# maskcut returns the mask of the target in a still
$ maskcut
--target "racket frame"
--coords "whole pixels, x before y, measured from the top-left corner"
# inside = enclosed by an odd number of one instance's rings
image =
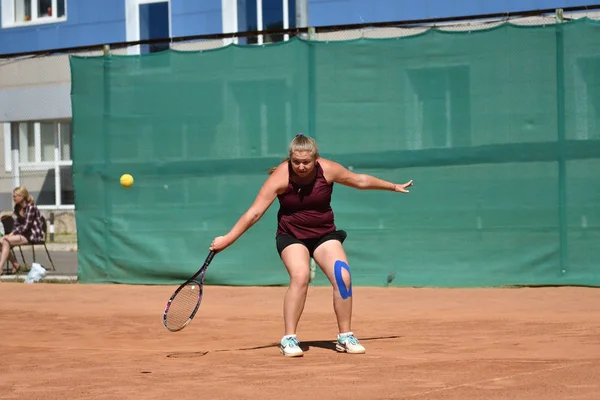
[[[176,332],[185,328],[195,316],[199,308],[203,295],[203,289],[205,273],[214,256],[217,253],[214,251],[210,251],[202,267],[191,277],[179,286],[170,297],[165,307],[163,314],[163,324],[165,328],[172,332]],[[181,290],[188,285],[193,283],[197,284],[199,289],[198,301],[194,309],[191,314],[181,327],[175,328],[170,328],[167,324],[167,315],[172,302]],[[199,281],[197,278],[200,276]]]

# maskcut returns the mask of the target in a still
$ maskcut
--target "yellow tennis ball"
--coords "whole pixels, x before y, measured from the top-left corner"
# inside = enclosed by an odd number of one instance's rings
[[[120,182],[123,187],[128,188],[132,186],[134,182],[133,176],[129,174],[123,174],[120,179]]]

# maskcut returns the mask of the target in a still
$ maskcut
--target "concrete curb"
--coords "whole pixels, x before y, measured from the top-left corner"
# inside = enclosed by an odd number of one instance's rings
[[[78,252],[78,245],[74,243],[48,243],[47,241],[46,246],[50,252],[55,252],[59,251],[68,252]],[[31,252],[31,245],[24,245],[20,248],[25,252]],[[35,251],[39,252],[41,246],[37,245]],[[40,250],[44,251],[43,248]]]
[[[38,283],[46,283],[55,281],[66,282],[77,282],[78,280],[77,275],[47,275]],[[0,276],[0,281],[24,281],[27,275],[23,275],[19,274],[20,275],[4,275]]]

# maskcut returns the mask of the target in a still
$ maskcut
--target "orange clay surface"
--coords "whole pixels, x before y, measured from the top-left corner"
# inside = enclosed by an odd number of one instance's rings
[[[194,321],[181,332],[171,333],[162,326],[162,310],[174,286],[152,286],[0,283],[0,399],[53,400],[102,399],[137,400],[168,399],[346,399],[447,399],[451,400],[536,399],[598,399],[600,395],[600,290],[587,288],[445,289],[354,288],[354,330],[368,351],[363,356],[336,353],[333,343],[337,330],[331,304],[331,288],[311,287],[298,334],[306,350],[303,358],[284,358],[276,345],[282,334],[282,301],[286,288],[262,288],[206,287],[204,300]]]

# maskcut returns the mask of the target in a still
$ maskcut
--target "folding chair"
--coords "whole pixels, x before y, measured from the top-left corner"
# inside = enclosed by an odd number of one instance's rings
[[[11,233],[14,227],[14,220],[12,216],[10,215],[5,215],[0,218],[1,221],[4,228],[4,234],[7,235]],[[23,264],[26,264],[24,256],[22,250],[20,246],[18,246],[22,258]],[[5,266],[2,267],[6,267],[6,271],[10,271],[9,264],[8,259]],[[14,252],[14,246],[11,250],[11,251],[14,257],[16,258],[16,256]]]
[[[47,255],[49,262],[50,260],[51,266],[53,271],[56,271],[55,267],[51,258],[48,250],[46,245],[47,229],[47,225],[46,220],[43,215],[42,217],[41,215],[42,224],[43,236],[42,240],[36,242],[32,242],[27,245],[31,245],[33,257],[33,262],[36,262],[35,246],[38,245],[43,245]]]

